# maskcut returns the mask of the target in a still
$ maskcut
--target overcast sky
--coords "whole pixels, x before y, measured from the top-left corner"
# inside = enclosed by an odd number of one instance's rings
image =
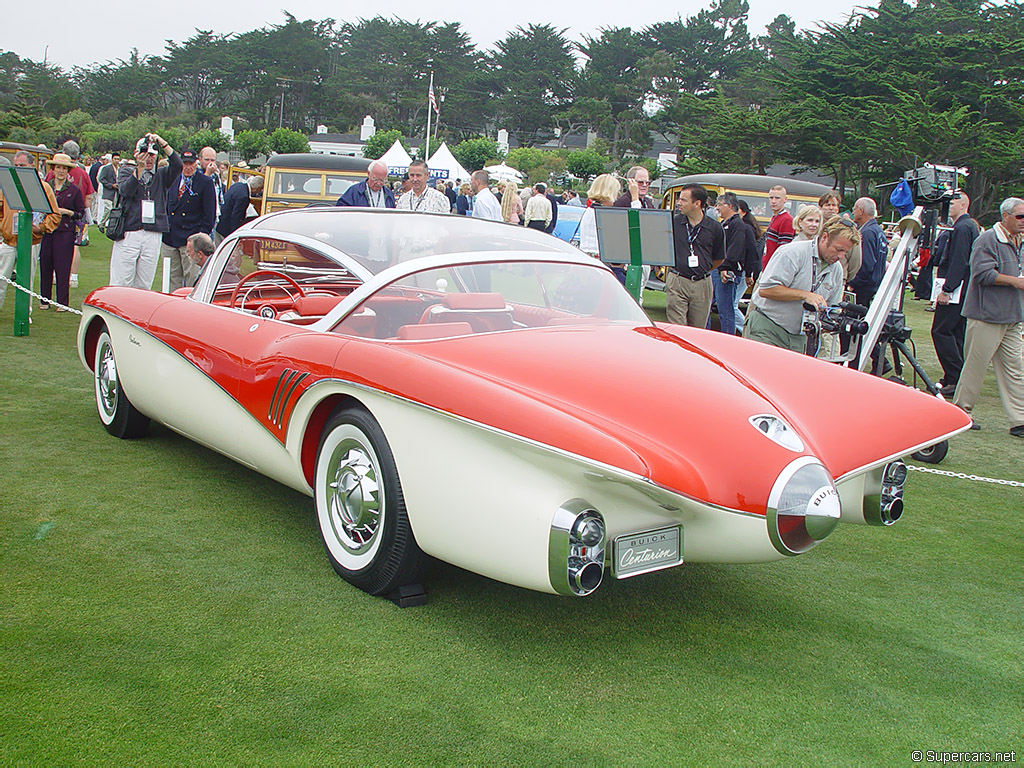
[[[282,6],[299,19],[333,18],[345,22],[378,15],[393,16],[411,21],[422,20],[458,21],[479,49],[486,49],[518,25],[549,23],[567,29],[570,40],[596,33],[599,27],[616,26],[638,29],[655,22],[672,20],[677,13],[685,18],[696,14],[704,5],[696,0],[683,0],[677,5],[658,0],[590,0],[575,2],[532,0],[517,2],[426,3],[410,0],[381,0],[377,4],[333,3],[311,0],[232,0],[223,3],[206,0],[179,0],[167,4],[129,0],[102,0],[84,5],[68,0],[55,0],[41,9],[30,2],[13,0],[6,4],[0,29],[0,48],[36,61],[46,60],[66,68],[128,58],[132,46],[145,55],[163,55],[166,38],[183,43],[198,27],[223,34],[237,33],[283,22]],[[857,6],[877,6],[876,2],[855,3],[850,0],[824,4],[810,0],[790,0],[786,3],[750,0],[749,27],[752,35],[762,34],[765,25],[783,11],[795,20],[798,30],[814,29],[818,21],[843,22]],[[459,11],[441,20],[436,17],[448,6],[459,6]]]

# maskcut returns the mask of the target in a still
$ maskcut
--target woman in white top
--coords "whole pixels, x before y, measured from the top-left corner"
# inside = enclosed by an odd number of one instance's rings
[[[611,206],[621,193],[621,184],[612,174],[602,174],[596,178],[587,192],[588,206],[581,219],[579,227],[580,249],[596,258],[600,258],[597,235],[596,218],[593,208],[600,205]]]

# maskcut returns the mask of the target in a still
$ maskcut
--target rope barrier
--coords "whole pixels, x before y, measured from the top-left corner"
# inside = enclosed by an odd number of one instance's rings
[[[47,304],[55,306],[78,315],[82,315],[81,311],[71,307],[63,305],[51,299],[47,299],[29,289],[22,286],[3,275],[0,275],[0,280],[4,281],[18,290],[28,294],[41,302],[46,302]]]

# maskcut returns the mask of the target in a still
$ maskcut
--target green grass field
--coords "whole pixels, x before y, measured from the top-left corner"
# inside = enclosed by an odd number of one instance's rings
[[[359,592],[334,575],[322,551],[311,500],[157,426],[142,441],[120,441],[106,434],[95,415],[91,380],[75,353],[76,316],[36,311],[29,337],[12,337],[13,295],[0,311],[0,351],[5,385],[0,396],[0,596],[0,764],[7,765],[859,765],[910,765],[913,751],[1024,751],[1024,655],[1021,565],[1024,489],[911,472],[904,520],[889,530],[846,525],[806,556],[765,565],[696,565],[605,585],[589,598],[577,600],[529,592],[439,564],[429,579],[429,605],[405,610]],[[1024,441],[1010,437],[991,381],[976,412],[984,430],[957,437],[941,469],[1020,481]],[[77,307],[90,288],[106,283],[110,243],[95,233],[71,299]],[[909,321],[928,369],[937,375],[921,302],[908,302]],[[840,417],[855,423],[858,404],[836,404]]]

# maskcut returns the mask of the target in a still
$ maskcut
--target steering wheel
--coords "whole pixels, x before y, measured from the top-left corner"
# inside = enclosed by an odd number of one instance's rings
[[[294,288],[299,297],[305,297],[306,294],[303,288],[291,277],[286,274],[273,270],[264,269],[255,271],[242,277],[235,286],[231,295],[228,306],[234,307],[242,286],[246,283],[253,280],[258,277],[268,277],[279,278],[289,284]],[[287,291],[294,304],[294,297]]]

